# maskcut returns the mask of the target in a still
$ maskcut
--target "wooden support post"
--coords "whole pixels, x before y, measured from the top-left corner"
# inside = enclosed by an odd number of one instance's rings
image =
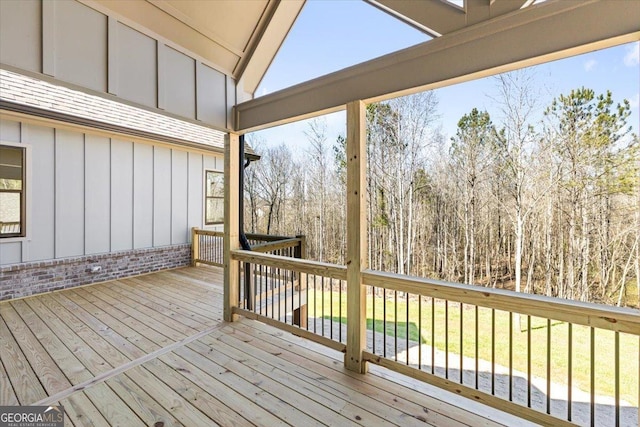
[[[366,202],[366,125],[365,104],[361,101],[354,101],[347,104],[347,139],[346,143],[347,175],[347,250],[346,258],[347,270],[347,340],[345,358],[345,368],[362,373],[367,373],[367,365],[362,356],[366,343],[366,307],[365,290],[362,280],[362,270],[367,268],[367,259],[366,255],[367,247],[366,214],[365,208]]]
[[[298,245],[294,249],[294,258],[301,259],[306,259],[306,235],[296,235],[296,238],[300,240]],[[295,282],[294,289],[300,291],[307,290],[307,274],[300,272],[294,272]]]
[[[301,328],[306,329],[307,327],[307,321],[308,317],[307,306],[305,303],[298,308],[295,309],[293,315],[293,324],[298,326]]]
[[[225,321],[230,322],[234,321],[237,316],[233,314],[233,307],[237,307],[239,298],[240,275],[239,262],[231,259],[231,251],[240,247],[239,232],[239,199],[240,195],[239,182],[239,168],[242,167],[240,160],[240,148],[239,135],[230,133],[225,136],[224,167],[224,290],[224,301],[223,316]]]
[[[195,267],[197,265],[197,261],[195,261],[199,259],[199,237],[197,233],[197,227],[192,227],[191,239],[192,247],[191,265]]]
[[[294,310],[293,323],[301,328],[306,329],[308,325],[308,309],[307,304],[301,304],[300,307]],[[306,259],[306,235],[297,235],[296,238],[300,239],[298,246],[295,247],[294,252],[294,257],[298,259]],[[307,273],[298,272],[293,274],[297,275],[294,290],[307,293]]]
[[[296,235],[296,238],[300,238],[300,242],[298,246],[296,246],[295,251],[295,258],[304,259],[306,259],[306,236],[304,235]]]

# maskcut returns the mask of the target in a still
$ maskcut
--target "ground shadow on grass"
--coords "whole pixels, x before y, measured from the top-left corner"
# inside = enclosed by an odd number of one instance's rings
[[[366,320],[367,330],[372,331],[374,330],[374,323],[375,325],[375,332],[381,334],[386,331],[386,335],[390,337],[396,337],[400,340],[406,341],[407,339],[415,343],[426,344],[427,340],[422,336],[418,327],[414,322],[404,322],[400,321],[396,322],[385,322],[380,319],[373,319],[369,318]],[[329,320],[335,323],[346,325],[347,319],[346,317],[328,316],[322,316],[322,320]]]

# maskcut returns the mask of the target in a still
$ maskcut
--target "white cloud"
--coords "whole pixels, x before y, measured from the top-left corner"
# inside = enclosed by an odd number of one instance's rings
[[[594,68],[597,64],[597,61],[593,59],[588,59],[584,64],[584,68],[586,72],[588,72],[594,69]]]
[[[629,67],[637,66],[640,62],[640,42],[636,42],[626,47],[626,53],[623,60],[625,65]]]
[[[640,93],[636,93],[635,96],[629,99],[630,106],[633,108],[638,108],[640,105]]]

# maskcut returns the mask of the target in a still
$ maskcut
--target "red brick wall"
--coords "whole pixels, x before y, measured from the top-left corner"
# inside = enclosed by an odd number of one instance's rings
[[[21,297],[98,282],[105,281],[189,265],[191,254],[191,244],[127,251],[104,254],[45,261],[17,264],[0,267],[0,300],[4,300]],[[100,266],[100,271],[93,273],[92,268]]]

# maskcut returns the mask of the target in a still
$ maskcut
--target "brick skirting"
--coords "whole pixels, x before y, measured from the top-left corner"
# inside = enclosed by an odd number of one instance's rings
[[[185,244],[158,248],[123,251],[105,254],[93,255],[53,260],[16,264],[0,267],[0,301],[98,282],[105,281],[189,265],[191,256],[191,244]],[[99,271],[92,271],[99,266]]]

